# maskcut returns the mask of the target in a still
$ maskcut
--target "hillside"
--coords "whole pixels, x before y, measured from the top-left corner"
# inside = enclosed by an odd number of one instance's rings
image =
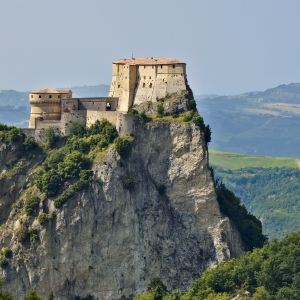
[[[300,223],[299,219],[300,209],[300,199],[299,192],[300,180],[299,159],[287,158],[265,157],[241,155],[210,150],[210,164],[214,169],[215,177],[226,184],[241,200],[248,210],[261,220],[263,227],[263,231],[270,239],[277,238],[282,238],[289,233],[300,230]]]
[[[234,96],[196,96],[200,114],[204,117],[207,123],[212,127],[213,137],[210,147],[216,150],[254,155],[265,155],[281,157],[299,157],[300,139],[298,133],[298,129],[300,125],[300,84],[291,84],[287,85],[281,85],[275,88],[269,89],[263,92],[252,92]]]
[[[186,290],[190,283],[201,275],[204,270],[233,257],[240,257],[245,250],[261,247],[266,238],[262,235],[261,223],[242,206],[234,195],[221,185],[216,190],[208,164],[207,143],[201,130],[207,128],[195,110],[191,110],[186,114],[169,116],[157,115],[145,115],[144,111],[135,116],[136,124],[131,135],[119,137],[115,127],[105,119],[87,128],[73,121],[70,131],[70,136],[58,139],[51,128],[45,131],[45,143],[37,143],[30,137],[25,138],[21,130],[1,125],[0,163],[1,235],[0,243],[3,250],[0,259],[0,272],[3,279],[3,287],[15,297],[21,298],[32,289],[38,290],[39,295],[46,299],[52,291],[55,297],[66,299],[90,295],[104,299],[117,299],[131,297],[144,291],[149,280],[158,274],[170,289]]]

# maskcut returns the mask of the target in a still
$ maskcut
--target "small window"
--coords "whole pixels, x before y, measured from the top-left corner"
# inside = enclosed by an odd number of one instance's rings
[[[149,88],[152,88],[152,83],[150,83]]]
[[[120,85],[118,85],[118,88],[120,88]]]
[[[143,83],[143,89],[145,87],[145,83]]]
[[[33,95],[31,95],[31,98],[33,98]]]
[[[146,76],[144,76],[144,79],[146,79]]]
[[[175,68],[175,65],[173,65],[173,68]]]
[[[149,76],[149,79],[151,79],[151,76]]]
[[[161,69],[163,67],[161,64]]]
[[[154,67],[155,66],[152,66],[152,70]]]
[[[39,98],[41,98],[41,95],[39,95]]]
[[[52,95],[49,95],[49,98],[52,98]]]
[[[146,67],[147,66],[144,66],[144,70]]]
[[[60,95],[58,95],[58,98],[60,98]]]

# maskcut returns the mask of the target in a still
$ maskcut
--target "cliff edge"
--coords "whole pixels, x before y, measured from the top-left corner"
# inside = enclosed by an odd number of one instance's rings
[[[1,228],[1,247],[9,247],[12,251],[8,264],[1,272],[4,289],[21,299],[29,290],[36,289],[41,297],[46,298],[52,291],[57,299],[72,299],[76,296],[92,295],[101,299],[116,299],[133,296],[144,292],[152,276],[160,276],[169,289],[179,289],[184,290],[207,269],[231,258],[241,256],[244,248],[238,231],[229,219],[220,212],[213,179],[209,170],[207,150],[203,135],[195,124],[162,121],[143,124],[138,121],[135,126],[133,145],[130,155],[125,158],[121,157],[112,146],[101,159],[93,163],[93,180],[86,189],[78,192],[59,208],[55,208],[51,197],[45,197],[40,203],[35,216],[26,217],[22,215],[22,203],[18,203],[19,211],[6,205],[1,217],[6,222]],[[37,154],[26,165],[18,184],[9,198],[9,204],[16,202],[24,191],[32,188],[31,175],[42,156]],[[25,222],[27,227],[34,228],[37,238],[21,244],[16,238],[16,232]],[[38,212],[43,213],[56,212],[42,226],[36,219]],[[5,199],[3,189],[14,185],[15,176],[3,179],[1,205]],[[125,179],[130,179],[134,184],[130,190],[123,187]],[[2,158],[8,155],[9,147],[0,148]],[[2,160],[0,173],[6,167]]]

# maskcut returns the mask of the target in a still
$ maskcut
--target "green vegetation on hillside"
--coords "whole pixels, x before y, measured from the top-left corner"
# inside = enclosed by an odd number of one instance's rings
[[[299,193],[300,179],[300,170],[296,168],[277,167],[273,168],[254,168],[230,169],[223,169],[213,165],[215,176],[223,182],[240,198],[242,203],[246,206],[248,210],[262,221],[263,227],[263,231],[270,239],[277,238],[282,238],[287,234],[300,229],[300,197]]]
[[[188,291],[184,295],[177,291],[170,293],[167,292],[161,280],[156,279],[149,284],[148,291],[139,296],[135,297],[134,300],[207,300],[229,300],[239,295],[239,299],[272,300],[299,299],[300,291],[300,231],[289,235],[279,242],[275,239],[270,244],[266,244],[260,249],[255,249],[251,252],[245,253],[241,259],[233,259],[225,263],[221,263],[215,268],[205,271],[200,278],[193,283]]]
[[[217,166],[224,169],[233,170],[237,170],[243,168],[252,167],[265,168],[282,167],[297,168],[300,161],[295,158],[282,158],[266,156],[254,156],[239,154],[228,152],[224,152],[213,150],[209,150],[209,155],[210,165]]]
[[[282,157],[299,157],[300,141],[298,137],[298,133],[300,125],[300,106],[299,102],[300,90],[300,84],[292,84],[288,85],[282,85],[264,92],[256,92],[233,96],[201,97],[197,98],[198,108],[199,112],[210,125],[214,134],[211,148],[222,151],[227,151],[254,155],[268,155]]]

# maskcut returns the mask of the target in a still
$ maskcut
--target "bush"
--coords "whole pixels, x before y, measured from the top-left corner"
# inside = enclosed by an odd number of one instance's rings
[[[25,211],[27,216],[29,216],[33,214],[36,209],[39,205],[40,201],[40,199],[39,197],[35,195],[31,195],[25,202]]]
[[[47,159],[45,163],[46,163],[46,168],[44,164],[44,167],[46,171],[50,169],[57,169],[59,163],[62,162],[63,162],[65,155],[63,152],[58,150],[54,150],[50,156]]]
[[[123,183],[123,187],[126,189],[130,190],[134,188],[135,183],[133,178],[128,178],[124,180]]]
[[[15,235],[18,242],[22,243],[26,241],[29,236],[29,232],[26,226],[22,225],[21,225],[19,229],[16,231]]]
[[[74,151],[71,153],[67,154],[63,162],[59,163],[58,166],[58,171],[59,175],[63,177],[65,179],[78,177],[81,170],[86,169],[88,169],[90,165],[90,161],[88,157],[78,151]]]
[[[28,136],[25,140],[22,145],[23,147],[26,151],[31,150],[37,147],[38,145],[34,138],[32,136]]]
[[[3,255],[7,258],[10,258],[12,255],[12,250],[11,249],[6,247],[7,248],[2,248],[1,253]]]
[[[38,216],[38,220],[41,225],[42,225],[47,221],[48,217],[49,216],[45,213],[40,213]]]
[[[66,146],[69,152],[77,151],[84,152],[88,152],[90,148],[90,146],[86,139],[84,138],[79,138],[79,137],[74,135],[74,136],[69,137],[67,141]]]
[[[69,129],[69,136],[71,136],[84,137],[86,133],[86,127],[77,121],[73,121],[70,126]]]
[[[31,226],[28,230],[29,236],[30,234],[30,241],[32,242],[38,239],[38,232],[36,228],[32,227]]]
[[[24,134],[22,130],[22,129],[11,126],[12,127],[8,127],[9,130],[5,135],[4,143],[8,143],[12,141],[16,141],[24,138],[25,135]]]
[[[203,131],[205,131],[205,127],[203,118],[200,116],[198,112],[195,112],[192,119],[192,122],[196,125]]]
[[[146,124],[146,123],[151,121],[151,119],[146,115],[145,110],[144,111],[143,109],[139,115],[140,120],[142,124]]]
[[[112,143],[117,136],[118,136],[118,133],[115,126],[106,119],[102,119],[101,121],[98,120],[87,129],[88,136],[89,135],[96,135],[101,134],[102,136],[102,140],[106,140],[107,142],[107,144]]]
[[[196,101],[194,99],[190,99],[192,100],[189,100],[189,106],[191,110],[195,110],[196,108]]]
[[[6,268],[7,264],[8,266],[8,261],[5,259],[1,258],[0,261],[0,266],[2,269]]]
[[[158,104],[157,107],[157,116],[162,117],[164,114],[164,109],[163,104]]]
[[[120,156],[124,158],[125,157],[126,157],[131,153],[132,147],[132,138],[131,138],[127,136],[122,136],[117,138],[116,137],[115,143],[115,147]]]
[[[127,113],[130,114],[132,114],[137,115],[138,113],[138,111],[132,108],[129,108]]]
[[[43,299],[39,297],[36,290],[31,290],[30,292],[29,290],[29,295],[27,296],[25,296],[24,300],[43,300]]]
[[[192,120],[194,115],[194,111],[191,111],[184,115],[184,119],[183,117],[184,122],[188,122]]]
[[[41,178],[41,190],[45,193],[47,197],[52,196],[56,194],[63,183],[63,179],[61,175],[55,170],[54,169],[50,169],[47,173],[46,171]]]
[[[47,143],[50,146],[48,147],[52,147],[55,142],[56,142],[57,138],[57,136],[55,134],[54,130],[51,126],[49,127],[45,130],[45,139]]]
[[[208,125],[206,126],[205,127],[204,135],[205,141],[207,144],[210,142],[211,142],[211,129],[210,125]]]
[[[176,107],[177,108],[173,108],[171,112],[172,119],[173,118],[178,118],[179,116],[178,108]]]

